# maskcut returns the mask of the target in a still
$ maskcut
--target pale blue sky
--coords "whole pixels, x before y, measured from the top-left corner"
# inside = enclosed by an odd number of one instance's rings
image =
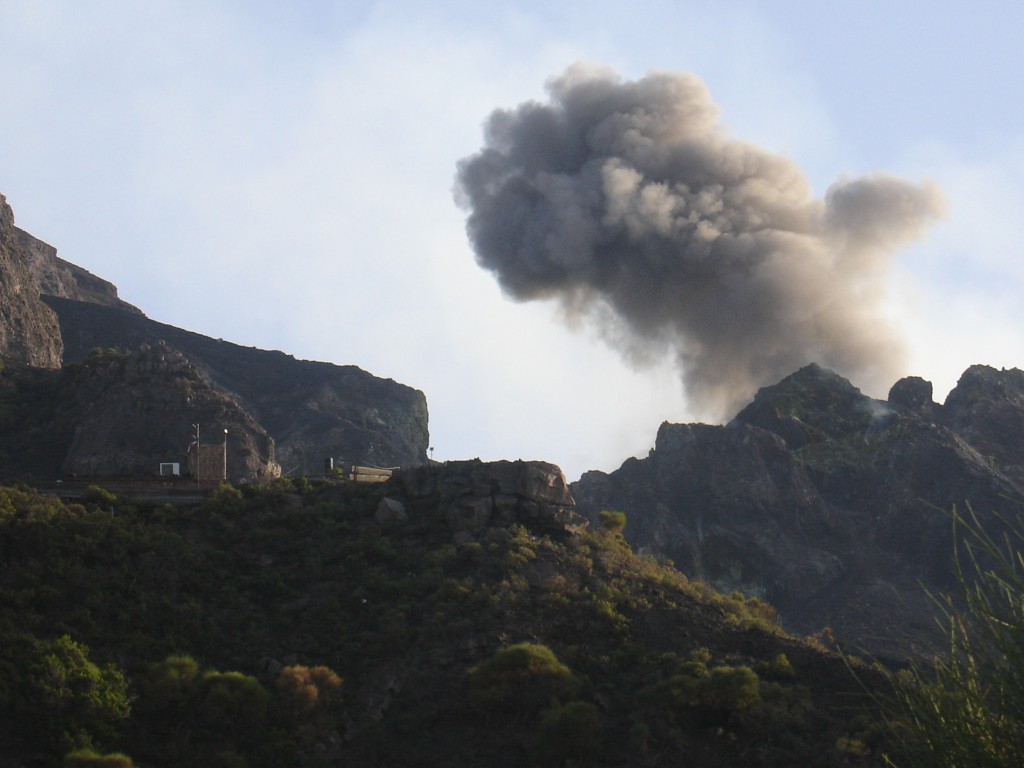
[[[543,83],[579,59],[611,67],[629,79],[653,69],[691,71],[706,82],[732,135],[799,162],[819,195],[837,178],[879,170],[940,183],[949,201],[949,217],[890,265],[892,313],[913,350],[904,372],[933,379],[940,400],[969,363],[1020,367],[1024,359],[1024,268],[1019,255],[1024,205],[1024,110],[1018,78],[1024,70],[1023,7],[1012,2],[654,2],[266,2],[174,0],[0,0],[0,186],[22,227],[56,246],[63,257],[117,283],[123,296],[155,319],[237,342],[364,368],[426,391],[436,458],[538,458],[560,463],[572,480],[588,468],[612,469],[628,456],[649,450],[659,422],[694,419],[671,365],[633,372],[587,328],[565,330],[552,307],[508,303],[489,275],[476,268],[451,191],[456,161],[481,147],[481,124],[491,110],[545,97]]]

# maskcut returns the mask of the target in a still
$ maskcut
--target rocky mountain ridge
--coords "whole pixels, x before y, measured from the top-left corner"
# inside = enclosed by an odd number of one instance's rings
[[[588,472],[571,487],[580,511],[593,521],[603,508],[624,511],[630,520],[626,537],[641,551],[672,560],[686,573],[707,580],[720,589],[761,596],[778,608],[788,629],[810,633],[828,625],[842,639],[881,654],[905,655],[913,647],[935,640],[932,606],[923,591],[943,592],[953,585],[952,509],[971,506],[987,524],[998,527],[998,516],[1020,516],[1024,489],[1024,372],[971,366],[942,406],[931,401],[931,385],[918,377],[897,381],[886,401],[871,399],[835,373],[812,364],[760,392],[727,426],[663,423],[648,458],[627,460],[617,472]]]
[[[424,463],[428,444],[428,411],[424,393],[392,380],[379,378],[357,367],[296,359],[282,352],[245,347],[209,337],[106,306],[45,295],[44,301],[55,310],[65,343],[64,362],[82,362],[94,348],[136,349],[140,346],[164,343],[181,352],[211,384],[231,397],[275,437],[277,461],[287,474],[322,474],[326,457],[340,462],[392,467]]]
[[[0,479],[53,478],[61,472],[131,475],[155,473],[154,456],[179,459],[195,423],[205,424],[215,436],[229,429],[229,465],[234,480],[273,476],[278,469],[295,474],[322,474],[327,458],[342,463],[400,466],[424,463],[429,440],[427,404],[422,392],[357,368],[296,359],[283,353],[243,347],[157,322],[120,298],[114,285],[57,256],[56,248],[15,227],[13,214],[5,199],[0,198],[0,360],[10,369],[0,374],[0,422],[7,428]],[[188,382],[200,377],[220,405],[210,411],[199,398],[179,402],[180,376],[150,378],[144,392],[120,386],[117,376],[104,378],[89,357],[95,348],[133,357],[126,368],[138,372],[151,364],[154,353],[166,359],[180,354],[177,371],[189,367]],[[89,405],[76,410],[72,424],[54,422],[71,414],[31,396],[25,388],[34,385],[75,401],[66,388],[90,381]],[[84,374],[57,375],[60,365],[87,365]],[[128,429],[124,420],[129,414],[146,429]],[[146,418],[137,418],[140,407],[149,409]],[[25,403],[36,402],[35,418]],[[50,369],[50,377],[35,369]],[[101,381],[111,389],[96,389]],[[22,365],[36,372],[17,371]],[[114,427],[109,418],[120,416]]]

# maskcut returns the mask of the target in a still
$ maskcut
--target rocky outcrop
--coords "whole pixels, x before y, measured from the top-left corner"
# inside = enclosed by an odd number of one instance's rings
[[[778,608],[790,629],[809,633],[828,625],[843,639],[881,654],[900,654],[935,639],[930,604],[923,589],[941,592],[953,586],[951,507],[969,504],[995,527],[998,514],[1019,515],[1021,509],[1008,499],[1024,497],[1024,397],[1024,373],[974,366],[942,406],[931,402],[931,384],[915,377],[896,383],[887,402],[868,398],[843,378],[818,366],[809,366],[764,390],[726,427],[663,424],[648,458],[627,460],[616,473],[587,472],[572,488],[580,512],[594,521],[603,508],[628,514],[627,538],[640,550],[673,559],[681,569],[724,590],[762,596]]]
[[[426,465],[402,470],[396,475],[410,518],[417,518],[417,510],[440,510],[453,534],[459,539],[468,540],[484,536],[490,531],[503,531],[513,525],[521,525],[533,532],[557,536],[571,535],[585,527],[588,523],[574,511],[575,503],[563,474],[557,466],[540,461],[501,461],[484,463],[478,460]]]
[[[888,394],[888,403],[893,406],[903,408],[930,416],[934,406],[933,398],[933,387],[931,383],[919,377],[912,376],[901,379],[894,384]]]
[[[988,366],[976,365],[967,369],[947,398],[941,413],[941,421],[983,455],[991,458],[996,465],[1009,474],[1019,483],[1024,484],[1024,372],[1018,369],[998,370]]]
[[[58,368],[61,362],[62,346],[59,326],[52,310],[40,300],[40,285],[31,267],[32,257],[22,244],[15,226],[13,213],[4,196],[0,194],[0,361],[18,363],[44,368]]]
[[[114,308],[54,297],[45,297],[58,315],[65,340],[65,361],[84,361],[94,348],[134,349],[140,345],[162,342],[181,352],[211,384],[231,396],[276,439],[278,461],[287,474],[322,474],[325,458],[334,458],[338,464],[367,464],[386,467],[416,465],[425,462],[429,438],[427,405],[424,393],[389,379],[378,378],[357,367],[301,360],[280,352],[250,348],[197,334]]]
[[[275,456],[274,441],[263,428],[231,398],[211,387],[182,355],[159,343],[130,354],[97,354],[88,360],[76,377],[70,417],[75,426],[74,435],[61,468],[64,475],[105,476],[149,476],[157,474],[161,462],[181,462],[184,468],[195,434],[195,424],[200,426],[200,442],[219,446],[226,440],[227,455],[226,478],[233,482],[261,482],[281,475]]]

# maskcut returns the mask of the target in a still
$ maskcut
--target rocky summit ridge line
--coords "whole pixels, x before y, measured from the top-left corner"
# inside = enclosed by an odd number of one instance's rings
[[[778,608],[788,630],[810,634],[828,626],[843,640],[880,655],[905,656],[915,647],[939,641],[927,592],[943,593],[955,586],[951,510],[972,507],[986,525],[998,531],[1000,520],[1020,517],[1024,495],[1024,372],[977,365],[968,369],[942,405],[932,401],[932,385],[916,376],[897,381],[885,401],[868,398],[841,375],[811,364],[763,390],[726,426],[662,423],[655,446],[645,459],[629,459],[616,472],[587,472],[571,487],[580,512],[595,521],[602,510],[620,510],[628,515],[627,539],[640,551],[671,560],[685,573],[708,581],[721,590],[760,596]]]

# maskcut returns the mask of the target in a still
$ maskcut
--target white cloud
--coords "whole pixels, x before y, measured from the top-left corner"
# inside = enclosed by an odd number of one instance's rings
[[[969,154],[935,142],[916,148],[901,166],[909,173],[927,173],[937,180],[948,196],[950,217],[932,232],[926,243],[902,255],[894,293],[896,311],[906,329],[912,351],[911,372],[933,380],[937,400],[942,400],[968,365],[978,363],[1001,367],[1020,367],[1024,361],[1024,263],[1019,254],[1024,231],[1019,212],[1024,209],[1024,133],[1016,143],[982,148]]]

